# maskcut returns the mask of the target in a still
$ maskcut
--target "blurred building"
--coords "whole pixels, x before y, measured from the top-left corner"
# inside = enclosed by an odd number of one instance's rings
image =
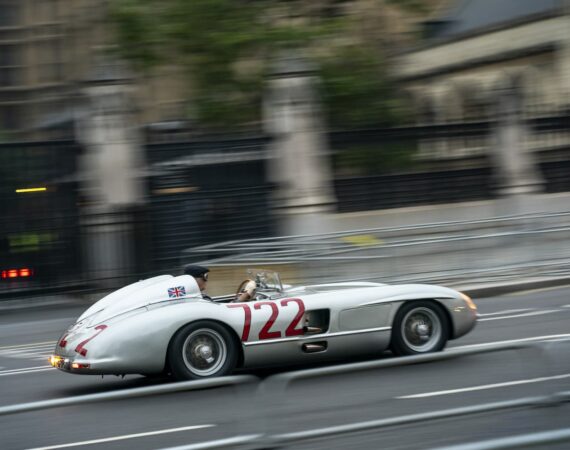
[[[64,0],[0,0],[0,131],[12,138],[32,138],[31,134],[38,126],[57,115],[67,111],[75,86],[89,66],[91,54],[85,50],[102,41],[102,36],[100,24],[102,20],[101,11],[97,4],[103,2]]]
[[[13,140],[70,137],[73,114],[77,100],[86,81],[92,78],[98,64],[112,42],[112,30],[109,24],[107,0],[0,0],[0,139]],[[138,111],[141,121],[146,123],[180,117],[185,105],[180,94],[183,87],[173,68],[164,68],[152,76],[147,76],[138,83],[137,95]]]
[[[564,0],[455,0],[446,12],[424,23],[426,39],[421,46],[405,54],[399,59],[398,78],[404,83],[416,106],[417,123],[422,124],[494,120],[497,114],[498,92],[507,88],[514,93],[523,118],[563,115],[570,109],[570,4]],[[467,144],[424,146],[424,151],[432,152],[431,157],[457,157],[479,154],[486,151],[486,143],[473,141]],[[558,146],[568,146],[568,137],[558,136],[535,136],[524,144],[530,149],[541,150]]]

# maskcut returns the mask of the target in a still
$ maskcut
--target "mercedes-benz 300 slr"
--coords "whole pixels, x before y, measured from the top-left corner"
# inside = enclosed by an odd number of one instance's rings
[[[249,273],[256,287],[250,302],[236,302],[234,294],[212,299],[203,297],[194,278],[189,275],[163,275],[137,282],[111,293],[88,308],[58,341],[51,362],[54,367],[74,374],[169,374],[179,380],[222,376],[240,368],[311,364],[328,360],[340,360],[350,358],[376,358],[389,348],[395,355],[410,355],[441,351],[449,340],[459,338],[473,329],[477,319],[476,306],[467,295],[445,287],[419,284],[392,285],[369,282],[349,282],[283,287],[277,273],[255,269]]]

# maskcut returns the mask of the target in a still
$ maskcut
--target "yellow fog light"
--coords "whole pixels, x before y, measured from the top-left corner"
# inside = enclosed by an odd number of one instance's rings
[[[57,356],[53,355],[55,356],[51,356],[49,360],[50,364],[54,367],[59,367],[63,364],[64,360],[64,358]]]
[[[466,303],[469,308],[470,309],[475,311],[477,310],[477,306],[475,304],[469,296],[463,293],[459,293],[461,294],[461,296]]]

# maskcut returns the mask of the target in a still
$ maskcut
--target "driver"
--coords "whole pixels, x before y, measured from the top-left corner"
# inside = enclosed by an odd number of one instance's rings
[[[201,292],[203,298],[207,300],[212,300],[212,298],[206,294],[206,290],[208,278],[209,269],[205,267],[197,265],[187,264],[189,265],[184,266],[184,274],[190,275],[195,279]]]
[[[244,281],[238,290],[237,298],[232,302],[246,302],[252,300],[254,296],[257,286],[254,280],[249,279]]]

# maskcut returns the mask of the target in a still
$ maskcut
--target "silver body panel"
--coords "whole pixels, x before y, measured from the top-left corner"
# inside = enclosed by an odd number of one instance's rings
[[[403,285],[390,285],[374,283],[342,283],[288,288],[281,292],[268,292],[263,299],[240,304],[211,301],[202,298],[195,280],[189,275],[174,277],[166,275],[138,282],[112,293],[90,307],[69,330],[64,333],[56,345],[55,354],[65,360],[60,369],[74,373],[95,374],[159,373],[164,370],[169,343],[177,331],[191,322],[209,320],[224,324],[241,344],[243,367],[258,367],[272,365],[299,364],[357,356],[376,356],[389,347],[391,336],[391,327],[399,307],[408,300],[433,300],[442,305],[451,319],[452,331],[450,338],[458,338],[471,330],[476,322],[476,312],[469,308],[459,292],[443,287],[417,284]],[[325,313],[328,322],[321,333],[301,334],[300,329],[312,311],[314,315]],[[303,345],[312,343],[326,343],[326,351],[311,353],[303,352]],[[89,365],[88,368],[71,368],[72,363]],[[174,288],[176,297],[170,298]]]

